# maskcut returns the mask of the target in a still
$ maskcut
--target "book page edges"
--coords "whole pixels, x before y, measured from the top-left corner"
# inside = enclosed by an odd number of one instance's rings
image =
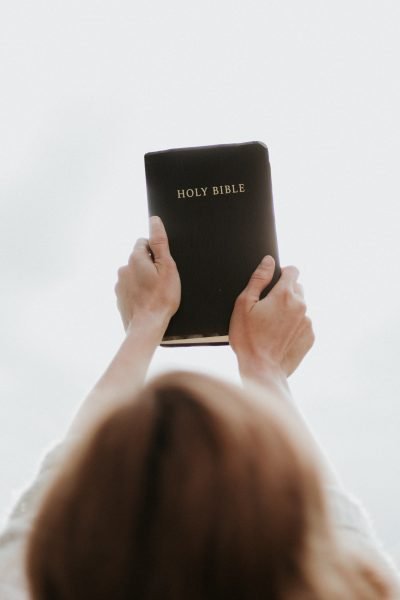
[[[177,346],[187,345],[212,344],[229,344],[229,339],[227,334],[222,336],[199,337],[185,338],[180,338],[167,340],[163,340],[161,343],[162,346],[168,346],[172,345]]]

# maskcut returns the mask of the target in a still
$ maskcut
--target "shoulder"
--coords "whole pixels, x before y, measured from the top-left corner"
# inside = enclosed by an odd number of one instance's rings
[[[371,517],[358,498],[341,487],[334,485],[325,485],[326,495],[330,516],[334,529],[342,544],[350,550],[359,554],[375,565],[386,574],[396,587],[400,598],[400,571],[393,558],[385,548],[377,533]]]
[[[47,453],[33,482],[22,495],[13,510],[0,536],[0,600],[27,600],[28,596],[24,565],[25,561],[25,551],[28,538],[33,526],[33,522],[41,502],[47,490],[65,455],[67,448],[66,443],[60,443]]]

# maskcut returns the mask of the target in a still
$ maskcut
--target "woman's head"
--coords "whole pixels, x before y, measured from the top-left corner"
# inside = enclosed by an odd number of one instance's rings
[[[284,407],[262,402],[256,392],[248,393],[210,377],[184,372],[161,376],[146,386],[131,404],[118,409],[101,422],[51,488],[38,516],[28,549],[28,573],[34,599],[46,600],[55,598],[72,599],[196,599],[317,598],[374,598],[374,595],[356,596],[349,585],[354,576],[337,550],[326,511],[318,466],[306,441],[301,438]]]

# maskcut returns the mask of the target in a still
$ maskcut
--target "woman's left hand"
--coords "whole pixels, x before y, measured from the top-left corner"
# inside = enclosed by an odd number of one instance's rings
[[[131,254],[127,265],[122,267],[118,271],[118,280],[115,286],[115,292],[117,296],[117,305],[120,312],[124,327],[127,332],[131,327],[133,320],[158,320],[166,328],[170,319],[179,307],[181,295],[181,287],[179,275],[175,262],[170,253],[167,234],[160,217],[150,217],[150,236],[148,240],[143,238],[138,239]]]

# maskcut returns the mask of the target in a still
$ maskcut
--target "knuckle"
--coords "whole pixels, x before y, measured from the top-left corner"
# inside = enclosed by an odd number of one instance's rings
[[[298,300],[297,303],[297,309],[299,313],[299,314],[304,315],[306,314],[307,307],[306,303],[302,300]]]
[[[304,325],[303,326],[304,335],[307,341],[308,347],[311,348],[314,343],[315,339],[315,334],[313,328],[311,319],[307,316],[305,316],[303,320]]]
[[[295,314],[304,316],[306,313],[307,307],[305,302],[303,298],[298,296],[294,291],[290,285],[282,285],[277,292],[281,303],[284,309],[289,310]]]
[[[123,278],[126,274],[127,268],[126,266],[123,266],[119,268],[117,274],[118,274],[118,278],[119,280]]]
[[[143,254],[145,247],[146,246],[135,246],[129,257],[128,264],[129,265],[130,265],[138,259]]]
[[[315,333],[312,324],[311,320],[309,320],[309,326],[308,331],[310,339],[311,344],[312,346],[315,341]]]
[[[169,269],[175,269],[176,267],[176,263],[174,259],[170,255],[165,258],[165,263]]]
[[[270,270],[262,265],[261,265],[257,267],[257,268],[254,272],[251,277],[251,279],[256,280],[262,279],[263,280],[268,276],[270,275]]]
[[[288,286],[285,285],[280,287],[278,292],[281,302],[285,305],[287,305],[291,303],[293,296],[292,292]]]
[[[289,266],[282,267],[281,270],[281,277],[285,282],[293,276],[293,268],[295,268],[291,265],[287,265]]]
[[[241,307],[245,304],[247,300],[246,291],[242,291],[237,297],[235,302],[235,306],[240,308]]]
[[[151,239],[151,244],[156,246],[164,244],[166,244],[167,240],[167,239],[166,235],[158,234],[158,235]]]
[[[290,265],[286,267],[285,270],[288,276],[292,279],[296,279],[299,277],[300,273],[299,269],[295,266],[294,265]]]
[[[305,316],[304,319],[304,325],[307,330],[312,330],[312,323],[311,319],[307,316]]]

